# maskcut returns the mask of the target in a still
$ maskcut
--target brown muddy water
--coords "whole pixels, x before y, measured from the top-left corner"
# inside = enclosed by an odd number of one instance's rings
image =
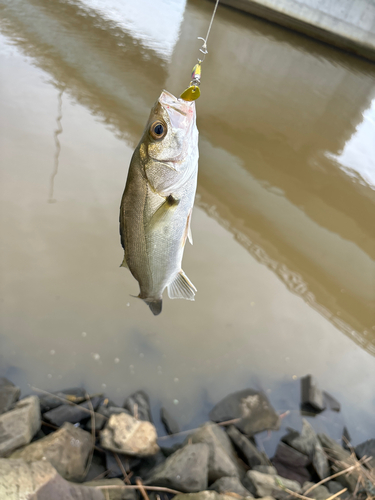
[[[186,429],[204,421],[211,406],[228,393],[248,386],[265,390],[277,411],[292,410],[283,420],[283,429],[269,438],[258,436],[268,452],[287,426],[300,428],[299,378],[309,373],[343,405],[340,414],[325,413],[311,421],[317,430],[327,430],[338,438],[345,423],[355,444],[375,435],[375,393],[374,259],[375,249],[375,65],[261,20],[224,7],[218,9],[203,70],[201,98],[197,102],[197,121],[200,134],[200,161],[197,199],[192,222],[194,245],[186,247],[183,268],[198,290],[195,302],[165,300],[162,315],[154,317],[143,302],[129,296],[138,294],[138,285],[127,270],[118,268],[123,258],[118,233],[119,206],[131,155],[138,141],[150,109],[163,88],[177,95],[187,86],[200,44],[195,38],[205,34],[214,4],[204,1],[165,0],[157,2],[10,0],[0,0],[2,18],[0,39],[1,73],[0,109],[1,123],[1,297],[0,376],[6,376],[28,393],[31,385],[48,391],[83,384],[91,393],[103,390],[119,403],[134,390],[145,389],[150,395],[155,412],[163,404]]]

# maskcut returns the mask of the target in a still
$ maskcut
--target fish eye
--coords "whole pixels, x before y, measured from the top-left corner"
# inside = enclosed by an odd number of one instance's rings
[[[150,133],[153,138],[157,140],[159,140],[163,138],[166,134],[167,130],[167,128],[166,124],[160,121],[156,121],[151,125],[150,129]]]

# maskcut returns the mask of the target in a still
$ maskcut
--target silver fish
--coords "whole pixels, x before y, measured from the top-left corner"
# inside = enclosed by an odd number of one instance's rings
[[[164,90],[152,109],[142,137],[132,156],[120,210],[120,227],[121,241],[124,251],[123,267],[128,267],[140,286],[140,293],[138,297],[145,301],[155,316],[162,310],[162,294],[167,286],[169,298],[182,298],[193,300],[197,290],[182,270],[181,265],[185,245],[187,238],[192,243],[190,224],[197,183],[198,159],[198,134],[194,101],[188,102],[176,97]]]

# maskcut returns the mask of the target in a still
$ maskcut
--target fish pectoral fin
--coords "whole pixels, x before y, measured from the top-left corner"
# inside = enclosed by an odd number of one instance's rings
[[[124,253],[124,257],[122,262],[120,266],[121,267],[128,268],[129,270],[128,265],[126,261],[126,256]]]
[[[189,300],[195,300],[194,297],[197,290],[182,270],[176,275],[176,276],[172,283],[168,285],[168,295],[170,299],[183,298]]]
[[[173,195],[169,195],[162,204],[156,211],[151,218],[148,223],[146,229],[151,231],[159,226],[167,223],[169,218],[172,216],[175,210],[179,203],[179,200],[173,197]]]

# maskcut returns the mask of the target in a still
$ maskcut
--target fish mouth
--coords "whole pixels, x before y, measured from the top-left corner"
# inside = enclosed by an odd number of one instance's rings
[[[167,112],[172,125],[175,128],[181,128],[187,130],[195,119],[195,105],[194,101],[189,102],[179,98],[177,98],[172,94],[165,90],[163,90],[158,100],[161,105],[165,110]]]

